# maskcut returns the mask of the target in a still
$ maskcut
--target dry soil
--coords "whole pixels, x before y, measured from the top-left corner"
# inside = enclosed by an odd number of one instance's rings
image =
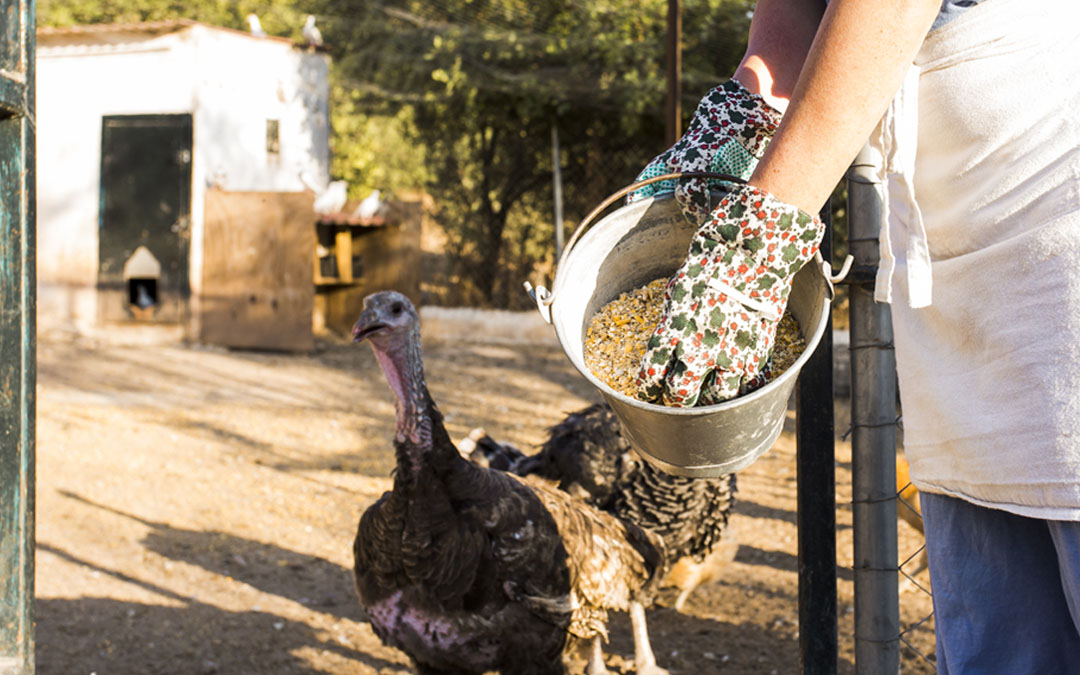
[[[50,335],[39,344],[36,601],[38,672],[47,675],[267,673],[411,673],[404,654],[379,644],[355,600],[351,580],[351,543],[359,515],[391,484],[393,401],[368,348],[333,339],[321,340],[315,354],[287,355],[192,347],[174,343],[138,344],[112,337]],[[799,673],[794,438],[790,423],[775,448],[739,476],[738,553],[720,580],[698,590],[682,613],[664,605],[649,612],[649,626],[659,662],[674,674]],[[524,448],[542,441],[546,426],[599,397],[568,363],[553,339],[478,341],[465,334],[424,337],[428,382],[456,439],[478,426]],[[849,445],[837,441],[840,673],[853,672],[853,596]],[[617,615],[607,654],[615,672],[632,672],[629,620]],[[917,589],[901,594],[903,622],[909,627],[930,614],[930,599]],[[933,653],[932,620],[911,628],[904,638],[925,654]],[[916,533],[901,522],[900,557],[913,554],[921,544]],[[903,672],[933,672],[933,666],[905,647]]]

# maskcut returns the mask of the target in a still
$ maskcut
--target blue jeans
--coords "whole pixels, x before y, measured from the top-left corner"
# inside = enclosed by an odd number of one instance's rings
[[[920,497],[925,527],[936,626],[938,670],[939,674],[1068,675],[1080,673],[1080,522],[1050,521],[1024,517],[941,495],[922,493]]]

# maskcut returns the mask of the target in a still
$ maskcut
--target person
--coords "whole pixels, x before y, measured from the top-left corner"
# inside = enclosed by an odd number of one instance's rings
[[[643,178],[671,171],[713,170],[748,178],[747,184],[710,185],[700,180],[655,183],[630,196],[631,200],[673,189],[686,215],[699,225],[685,263],[669,282],[664,315],[642,363],[638,396],[674,406],[727,399],[756,385],[793,272],[813,254],[821,229],[816,214],[868,138],[880,161],[886,200],[875,299],[891,303],[900,391],[904,406],[905,448],[913,481],[922,494],[937,638],[937,666],[940,673],[1074,673],[1080,660],[1080,123],[1080,13],[1068,0],[913,0],[901,2],[759,0],[752,19],[746,55],[730,81],[705,95],[682,139],[646,167]],[[766,255],[780,232],[798,243],[779,258]]]

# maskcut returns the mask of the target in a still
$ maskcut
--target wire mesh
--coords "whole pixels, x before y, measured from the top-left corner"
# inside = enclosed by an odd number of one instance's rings
[[[929,583],[925,538],[919,545],[898,563],[898,572],[902,578],[900,584],[901,589],[900,600],[902,610],[906,604],[913,607],[917,604],[913,599],[919,595],[933,599]],[[918,491],[907,476],[906,459],[901,455],[897,455],[898,475],[897,487],[898,517],[923,536],[923,524]],[[902,657],[909,665],[913,662],[936,669],[936,656],[932,651],[920,649],[910,637],[916,632],[926,630],[933,631],[933,610],[927,614],[906,623],[903,618],[905,613],[901,611],[901,626],[899,639],[903,646]]]

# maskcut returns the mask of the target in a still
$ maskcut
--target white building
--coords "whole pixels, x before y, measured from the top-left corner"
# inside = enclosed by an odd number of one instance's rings
[[[231,202],[219,195],[246,193],[249,219],[252,193],[276,219],[284,209],[274,203],[276,193],[287,201],[310,188],[322,189],[329,181],[328,58],[325,54],[283,38],[264,37],[185,20],[150,23],[39,29],[37,48],[37,139],[38,305],[39,325],[46,329],[55,322],[82,329],[113,322],[150,322],[180,325],[187,335],[198,337],[213,291],[207,288],[209,276],[207,246],[251,247],[258,240],[227,232],[207,232],[207,204],[220,215]],[[307,267],[291,275],[285,286],[310,285],[311,250],[304,250],[301,257]],[[292,245],[308,241],[295,223],[283,225]],[[272,298],[274,311],[284,302],[311,303],[293,293],[288,299],[279,293]],[[254,305],[271,298],[253,295],[244,301]]]

